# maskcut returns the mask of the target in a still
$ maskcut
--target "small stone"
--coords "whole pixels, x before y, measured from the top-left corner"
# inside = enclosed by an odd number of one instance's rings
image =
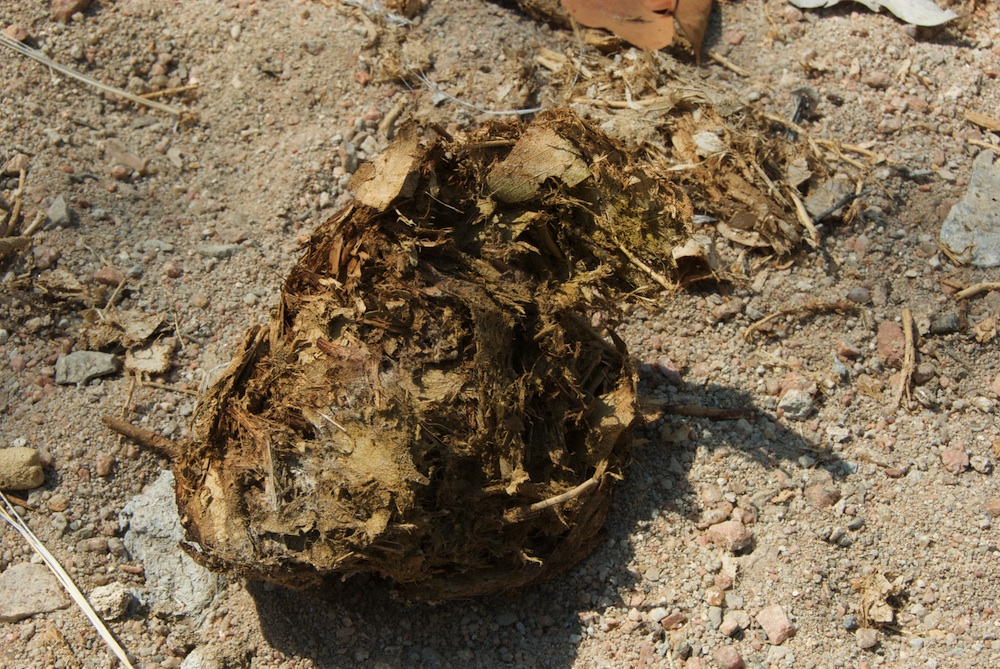
[[[46,213],[48,227],[53,228],[66,228],[72,223],[72,216],[65,200],[64,196],[60,195],[50,204]]]
[[[781,397],[778,404],[778,408],[783,411],[784,416],[792,420],[804,420],[813,412],[813,404],[812,395],[807,391],[794,388],[786,391]]]
[[[970,458],[970,465],[973,470],[981,474],[990,474],[993,469],[993,463],[984,456],[976,455]]]
[[[918,385],[924,385],[936,376],[936,368],[933,363],[923,362],[918,364],[912,375],[913,382]]]
[[[854,632],[858,647],[864,650],[870,650],[876,647],[879,643],[878,634],[873,628],[861,628]]]
[[[46,507],[51,511],[55,513],[60,513],[66,510],[69,505],[68,498],[63,493],[55,493],[46,502]]]
[[[959,474],[969,469],[970,461],[969,455],[960,447],[950,447],[943,451],[941,457],[945,469],[952,473]]]
[[[744,662],[735,646],[731,645],[726,645],[718,648],[714,651],[713,656],[714,661],[719,665],[720,669],[741,669],[745,666]]]
[[[980,396],[970,399],[970,404],[983,413],[991,413],[994,408],[994,402],[988,398]]]
[[[843,622],[843,626],[845,630],[850,631],[855,631],[858,627],[858,620],[856,616],[852,614],[844,615]]]
[[[874,71],[867,74],[864,78],[864,83],[868,86],[877,90],[884,90],[889,88],[893,83],[892,77],[888,73],[880,71]]]
[[[736,520],[731,520],[715,524],[707,529],[705,537],[711,542],[721,546],[734,553],[740,552],[752,546],[753,535],[742,523]]]
[[[647,617],[650,622],[654,623],[658,623],[662,620],[667,616],[669,612],[666,608],[662,607],[655,607],[648,612]]]
[[[661,628],[667,631],[677,629],[683,625],[687,621],[687,617],[681,613],[676,612],[666,616],[659,621]]]
[[[884,365],[897,368],[901,366],[905,348],[905,338],[901,325],[892,321],[883,321],[879,325],[876,341],[876,350]]]
[[[195,249],[198,254],[205,257],[221,259],[228,258],[244,248],[238,244],[206,244],[199,246]]]
[[[125,275],[121,272],[111,267],[104,267],[93,273],[93,280],[97,283],[111,287],[116,289],[125,279]]]
[[[93,538],[83,539],[77,543],[77,550],[81,552],[87,552],[104,554],[108,552],[108,543],[106,538],[102,537],[91,537]]]
[[[763,609],[756,617],[756,622],[764,629],[770,643],[775,645],[779,645],[795,634],[796,629],[787,616],[782,606],[777,604],[774,604]]]
[[[106,620],[115,620],[126,614],[134,598],[126,584],[115,582],[93,589],[88,598],[95,610]]]
[[[38,452],[34,448],[23,447],[0,448],[0,490],[20,491],[33,489],[42,485],[44,481],[44,474]]]
[[[998,374],[992,381],[990,386],[993,393],[1000,397],[1000,374]]]
[[[175,261],[169,261],[163,264],[163,273],[169,278],[176,279],[183,275],[183,270]]]
[[[53,18],[63,23],[68,23],[74,14],[85,11],[91,5],[91,0],[52,0],[51,9]]]
[[[11,623],[39,614],[66,608],[70,605],[70,600],[54,575],[43,564],[22,563],[8,567],[0,576],[0,622]]]
[[[197,292],[192,296],[191,301],[191,305],[197,308],[204,308],[208,306],[210,302],[210,298],[206,293],[202,292]]]
[[[729,611],[725,615],[719,628],[720,633],[728,637],[732,637],[740,631],[748,628],[750,624],[749,615],[744,611]]]
[[[719,587],[711,586],[705,590],[705,601],[711,606],[716,606],[721,607],[725,600],[725,594]]]
[[[92,351],[77,351],[58,358],[55,367],[55,382],[62,385],[79,384],[84,384],[95,378],[116,373],[120,370],[122,364],[120,359],[114,355]]]
[[[712,313],[716,320],[723,321],[727,321],[733,319],[742,312],[743,306],[742,300],[734,299],[727,302],[712,309]]]
[[[1000,517],[1000,498],[989,501],[986,505],[986,510],[988,514],[992,517]]]
[[[97,475],[103,477],[109,476],[113,471],[116,461],[113,455],[105,453],[98,453],[95,459],[96,471]]]
[[[832,483],[820,482],[806,488],[804,492],[805,499],[811,503],[816,509],[825,509],[830,507],[837,503],[841,497],[841,493],[838,487]]]
[[[16,24],[11,24],[5,28],[3,32],[8,38],[17,42],[25,42],[31,34],[28,31],[23,25],[15,23]]]
[[[955,313],[950,311],[937,314],[930,319],[929,332],[934,335],[943,335],[953,333],[958,331],[960,327],[960,317]]]
[[[869,290],[861,285],[848,290],[846,296],[849,301],[862,305],[867,304],[871,301],[871,294]]]
[[[255,293],[252,292],[245,294],[242,301],[249,306],[253,306],[257,304],[259,300],[258,296]]]

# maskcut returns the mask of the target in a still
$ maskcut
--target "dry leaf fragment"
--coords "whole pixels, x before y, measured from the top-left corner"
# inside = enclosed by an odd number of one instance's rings
[[[692,44],[696,57],[700,63],[700,50],[712,5],[712,0],[562,0],[562,5],[574,19],[586,26],[606,29],[639,48],[657,50],[670,45],[673,41],[675,32],[673,21],[675,17],[684,34]]]
[[[955,12],[939,8],[932,0],[855,0],[868,7],[871,11],[878,12],[883,7],[905,22],[920,26],[934,26],[939,25],[958,17]],[[839,4],[842,0],[790,0],[791,4],[802,9],[822,8],[829,7]]]

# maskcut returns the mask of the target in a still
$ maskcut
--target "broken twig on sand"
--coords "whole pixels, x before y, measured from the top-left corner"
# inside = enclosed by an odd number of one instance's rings
[[[744,333],[745,340],[750,341],[755,334],[768,323],[784,316],[804,314],[815,314],[829,312],[857,311],[858,305],[852,302],[846,301],[823,302],[812,301],[805,304],[782,309],[766,316],[749,326]]]

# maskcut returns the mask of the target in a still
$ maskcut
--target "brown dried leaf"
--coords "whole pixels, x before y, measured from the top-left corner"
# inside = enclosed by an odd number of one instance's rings
[[[672,5],[672,1],[666,3],[653,1],[648,3],[641,0],[620,0],[612,2],[607,0],[562,0],[562,4],[572,17],[585,26],[605,28],[634,45],[644,49],[657,50],[672,44],[674,36],[673,16],[669,13],[656,11],[649,6]],[[668,11],[674,7],[665,7]]]
[[[562,0],[563,6],[575,20],[586,26],[604,28],[642,49],[658,50],[672,44],[675,32],[673,22],[674,17],[695,51],[696,59],[700,63],[700,50],[712,5],[712,0]]]

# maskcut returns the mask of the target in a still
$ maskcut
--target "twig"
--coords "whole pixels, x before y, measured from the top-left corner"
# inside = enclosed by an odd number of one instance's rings
[[[748,327],[744,333],[744,339],[748,341],[765,325],[776,319],[789,315],[808,314],[815,314],[833,311],[837,312],[850,311],[857,311],[859,307],[856,303],[845,301],[824,302],[812,301],[805,304],[781,309],[762,318]]]
[[[812,219],[808,213],[801,199],[794,188],[788,188],[787,191],[793,202],[797,217],[799,221],[808,232],[810,245],[814,248],[818,247],[820,243],[820,238],[819,233]]]
[[[994,132],[1000,132],[1000,119],[976,112],[966,111],[964,114],[964,119],[986,130]]]
[[[754,410],[750,408],[726,408],[681,404],[670,404],[663,400],[656,398],[643,398],[639,401],[645,411],[667,414],[706,418],[717,420],[735,420],[741,418],[748,418],[754,415]]]
[[[622,244],[618,242],[617,246],[628,259],[657,283],[669,291],[677,291],[678,285],[674,283],[645,263],[630,251]]]
[[[145,387],[150,387],[169,391],[197,396],[198,392],[190,389],[175,387],[163,383],[145,380],[140,380],[141,385]]]
[[[5,508],[0,508],[0,517],[18,531],[27,542],[39,555],[63,587],[70,595],[77,605],[90,621],[104,641],[126,669],[134,669],[127,653],[118,642],[69,575],[57,560],[31,530],[5,495],[0,493]]]
[[[102,416],[101,420],[108,427],[143,447],[151,449],[161,453],[170,459],[173,459],[180,455],[181,447],[179,443],[161,436],[150,430],[136,426],[126,421],[109,416]]]
[[[547,499],[535,503],[528,506],[510,510],[505,513],[505,519],[509,522],[519,522],[544,509],[553,507],[571,500],[590,490],[598,484],[597,478],[591,478],[577,486],[565,492]]]
[[[996,152],[1000,151],[1000,146],[995,145],[984,142],[980,140],[972,139],[967,139],[966,142],[971,145]]]
[[[0,32],[0,43],[44,65],[65,75],[103,91],[129,100],[136,103],[176,116],[180,116],[180,109],[152,100],[145,99],[116,87],[105,84],[93,78],[75,71],[52,60],[39,51],[10,38]]]
[[[190,90],[194,90],[200,87],[200,84],[196,83],[178,87],[168,88],[140,95],[139,97],[145,100],[149,100],[177,93],[185,92]]]
[[[958,300],[963,300],[983,292],[995,290],[1000,290],[1000,282],[985,282],[972,285],[956,293],[954,297]]]
[[[710,59],[742,77],[750,77],[750,72],[738,66],[731,61],[719,52],[713,50],[709,50],[705,53]]]
[[[902,311],[904,342],[904,357],[899,377],[899,382],[895,390],[892,403],[892,410],[898,409],[903,399],[904,395],[908,406],[911,400],[910,389],[910,384],[915,365],[915,346],[913,332],[913,324],[912,313],[909,307],[904,307]]]

